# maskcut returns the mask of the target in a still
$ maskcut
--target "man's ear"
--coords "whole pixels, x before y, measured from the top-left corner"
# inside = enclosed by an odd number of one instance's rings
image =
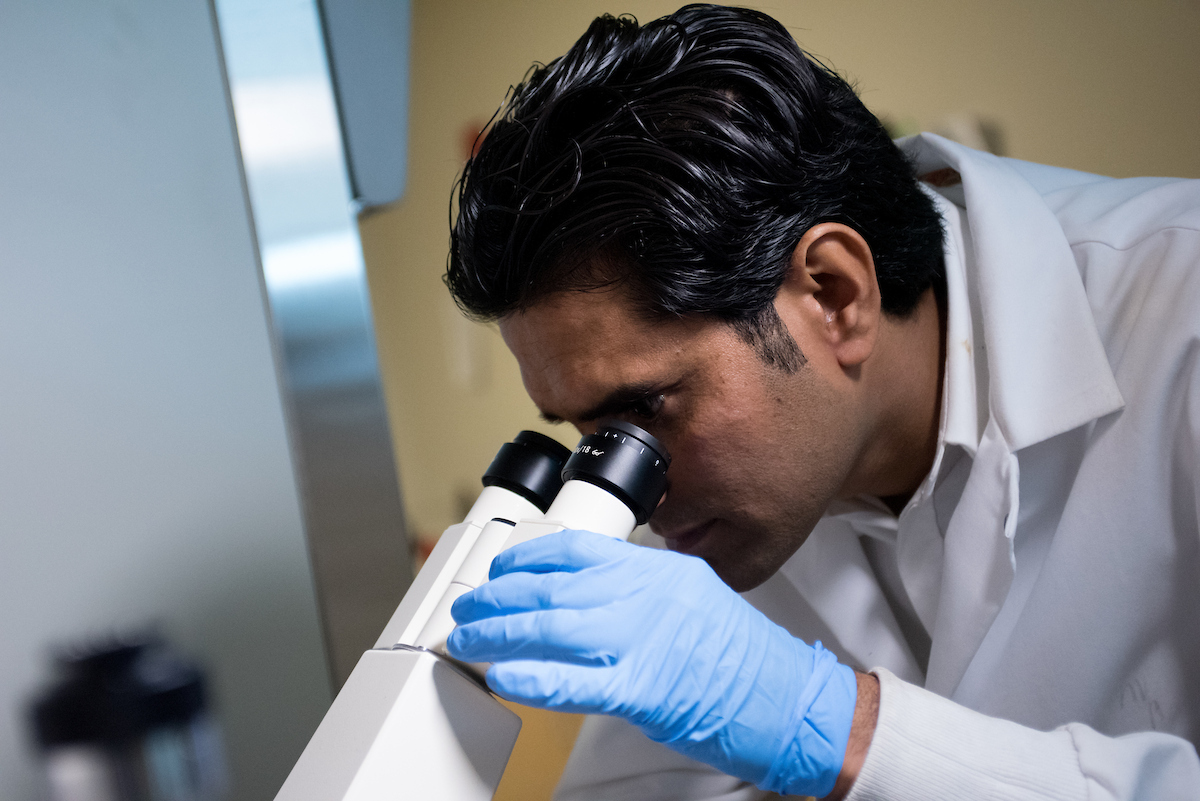
[[[830,222],[817,224],[807,231],[793,250],[788,274],[776,300],[777,311],[790,328],[793,320],[804,327],[829,349],[843,368],[852,368],[862,364],[874,350],[881,322],[881,302],[872,254],[868,245],[859,233],[844,224]]]

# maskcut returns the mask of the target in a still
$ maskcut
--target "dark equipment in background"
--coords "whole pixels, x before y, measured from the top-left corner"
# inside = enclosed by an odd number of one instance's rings
[[[43,760],[47,801],[218,801],[226,796],[227,774],[219,735],[208,714],[204,681],[200,668],[176,654],[157,638],[141,638],[132,642],[109,643],[60,654],[55,661],[61,677],[30,706],[30,719],[35,740]]]

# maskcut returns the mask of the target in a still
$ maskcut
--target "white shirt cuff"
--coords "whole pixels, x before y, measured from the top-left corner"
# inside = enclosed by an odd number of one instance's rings
[[[904,681],[879,667],[871,672],[879,678],[881,694],[878,720],[867,757],[846,801],[928,801],[985,798],[997,801],[1045,799],[1087,799],[1088,791],[1071,734],[1063,729],[1045,733],[1001,719],[985,716]]]

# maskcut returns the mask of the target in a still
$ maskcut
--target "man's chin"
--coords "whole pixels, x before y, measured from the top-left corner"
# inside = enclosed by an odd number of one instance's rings
[[[668,548],[703,559],[726,584],[739,593],[749,591],[763,584],[781,568],[807,538],[807,532],[799,540],[783,541],[767,536],[756,537],[753,532],[733,530],[726,522],[719,521],[706,527],[701,536],[690,542],[685,539],[667,540]]]
[[[748,592],[774,575],[799,547],[794,536],[783,538],[760,529],[746,529],[732,524],[724,519],[711,519],[705,523],[686,529],[654,524],[656,520],[650,520],[650,529],[663,538],[668,549],[705,560],[722,581],[738,592]],[[809,535],[806,531],[798,542],[803,543]]]
[[[736,592],[743,593],[754,589],[764,583],[777,571],[776,567],[759,565],[731,560],[724,560],[718,557],[700,557],[705,560],[719,577]]]
[[[712,531],[687,552],[704,560],[725,583],[739,593],[754,589],[769,579],[786,560],[786,556],[774,558],[758,544],[743,538],[720,536],[728,532]]]

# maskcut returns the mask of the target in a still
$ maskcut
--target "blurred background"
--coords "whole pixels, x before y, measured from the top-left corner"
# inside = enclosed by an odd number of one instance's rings
[[[443,287],[451,188],[478,132],[529,66],[561,54],[599,13],[630,13],[645,21],[674,10],[677,3],[521,0],[268,0],[57,0],[0,2],[0,618],[0,798],[37,798],[41,770],[26,718],[29,700],[50,680],[53,647],[152,629],[204,668],[229,770],[228,799],[271,799],[361,650],[369,646],[438,533],[461,518],[496,447],[521,428],[539,429],[573,445],[574,432],[541,424],[496,329],[463,321]],[[796,1],[748,4],[780,18],[806,49],[856,83],[864,101],[899,135],[929,129],[1004,155],[1111,175],[1200,175],[1200,2],[1185,0],[836,2]],[[522,712],[527,723],[498,798],[547,799],[578,724],[572,717]]]

